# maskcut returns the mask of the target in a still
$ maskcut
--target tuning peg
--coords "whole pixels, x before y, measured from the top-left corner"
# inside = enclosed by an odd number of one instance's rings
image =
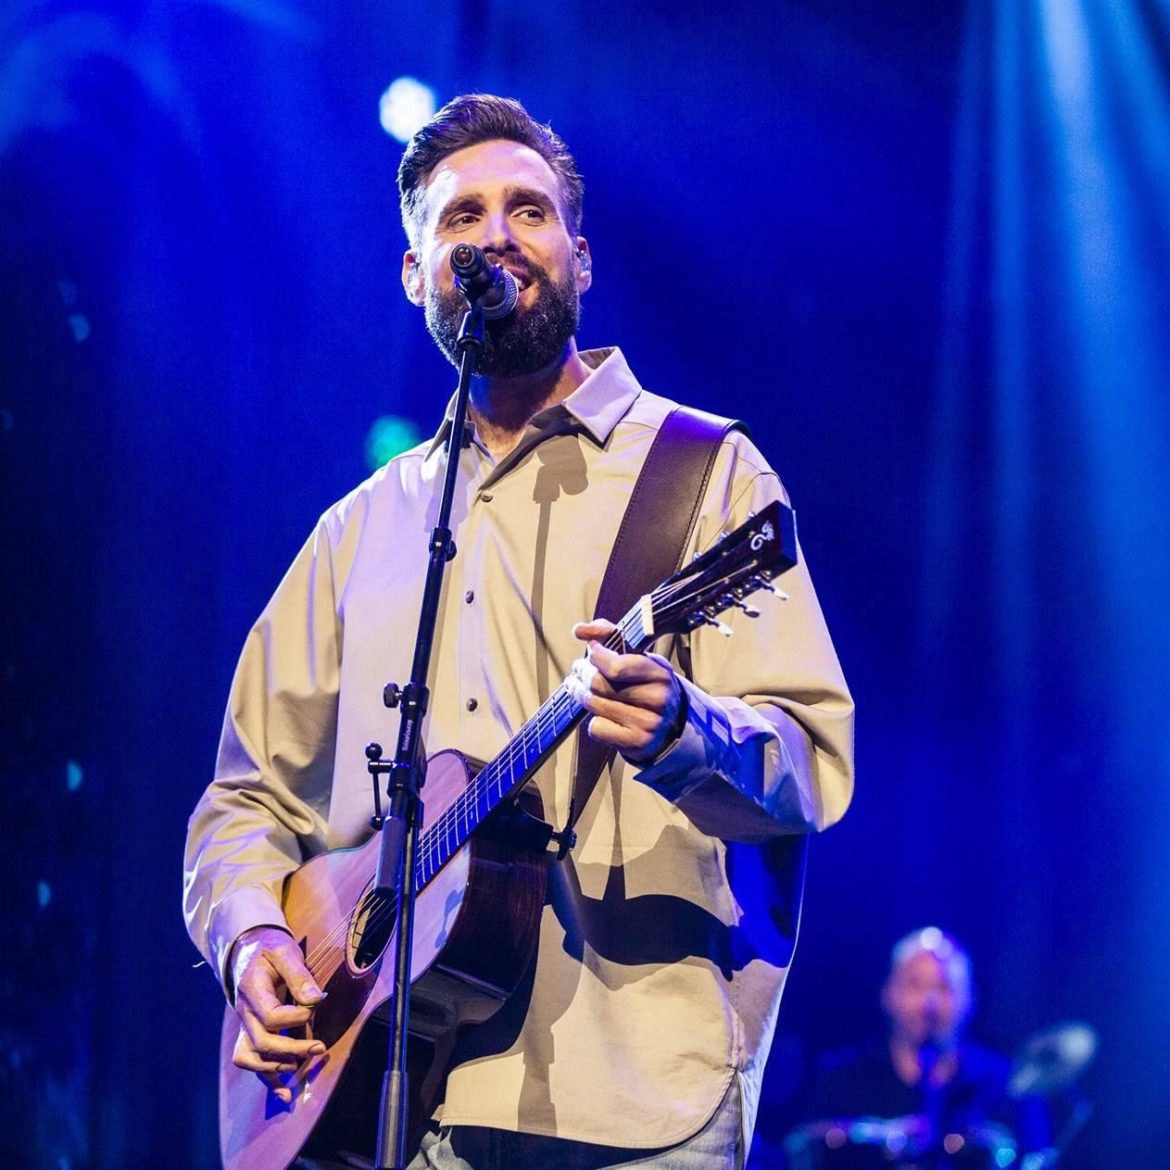
[[[747,604],[743,601],[737,601],[733,604],[749,618],[754,619],[760,617],[760,611],[753,606]]]
[[[702,548],[698,548],[691,558],[691,564],[701,559],[709,551]],[[714,542],[716,546],[724,540],[730,535],[730,530],[725,529],[720,531],[718,539]]]
[[[782,601],[787,601],[791,598],[788,593],[775,587],[767,578],[762,575],[758,575],[752,579],[757,588],[764,590],[772,594]]]
[[[704,624],[709,625],[725,636],[730,637],[733,633],[732,629],[720,620],[712,616],[706,616],[704,619]]]

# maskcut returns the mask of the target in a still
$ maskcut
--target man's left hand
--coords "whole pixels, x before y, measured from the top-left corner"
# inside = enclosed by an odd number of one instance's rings
[[[611,622],[597,620],[574,625],[574,637],[588,643],[587,656],[576,663],[568,681],[575,698],[592,716],[588,728],[591,737],[614,747],[630,762],[640,764],[651,762],[678,736],[685,713],[683,690],[670,664],[662,657],[652,654],[622,654],[608,649],[600,642],[616,628]]]

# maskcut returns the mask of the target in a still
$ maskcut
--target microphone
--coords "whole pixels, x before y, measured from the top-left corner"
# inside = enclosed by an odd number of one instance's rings
[[[513,275],[504,267],[491,264],[481,249],[471,244],[461,243],[451,252],[450,263],[456,279],[456,283],[471,304],[479,302],[485,320],[503,320],[514,312],[520,290]]]

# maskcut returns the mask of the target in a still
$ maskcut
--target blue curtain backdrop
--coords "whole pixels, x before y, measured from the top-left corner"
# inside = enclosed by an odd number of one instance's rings
[[[877,990],[893,938],[932,921],[967,940],[977,966],[977,1035],[1005,1052],[1058,1019],[1085,1019],[1101,1032],[1101,1055],[1084,1082],[1097,1113],[1067,1157],[1071,1169],[1161,1167],[1167,1130],[1170,780],[1166,674],[1170,656],[1170,291],[1170,11],[1163,0],[976,0],[948,5],[778,3],[718,11],[696,4],[330,4],[305,0],[24,1],[0,14],[0,475],[4,599],[0,803],[5,833],[0,1093],[12,1109],[1,1145],[14,1165],[40,1167],[215,1166],[215,1054],[220,998],[180,927],[179,860],[186,816],[209,774],[228,682],[243,635],[319,513],[367,473],[366,435],[388,414],[433,430],[453,379],[397,285],[402,243],[392,180],[400,148],[377,125],[378,95],[399,74],[424,79],[442,99],[478,88],[515,95],[565,135],[583,167],[597,280],[585,303],[583,342],[622,345],[647,386],[747,420],[794,495],[803,542],[859,706],[857,798],[846,821],[815,845],[803,931],[768,1081],[755,1166],[774,1166],[792,1092],[813,1053],[878,1031]]]

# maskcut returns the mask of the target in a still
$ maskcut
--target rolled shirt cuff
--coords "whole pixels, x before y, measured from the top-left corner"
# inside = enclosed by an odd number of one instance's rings
[[[715,772],[729,780],[736,775],[738,750],[727,714],[718,703],[688,680],[676,675],[683,690],[687,713],[680,735],[657,757],[635,776],[638,781],[648,785],[671,803],[675,803]]]
[[[246,930],[261,926],[270,926],[287,931],[288,927],[281,908],[267,887],[259,885],[241,887],[228,895],[217,907],[213,925],[208,936],[209,958],[230,1003],[234,1001],[234,989],[230,984],[229,960],[233,944]]]

